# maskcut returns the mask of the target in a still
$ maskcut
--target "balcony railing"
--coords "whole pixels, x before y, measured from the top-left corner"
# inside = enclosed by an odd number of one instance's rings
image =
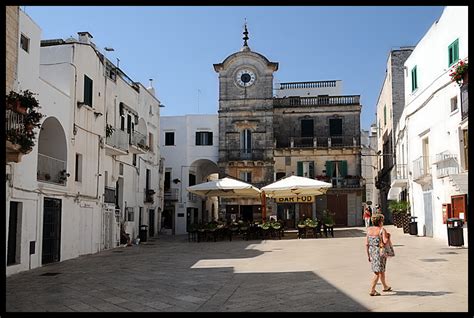
[[[104,202],[107,203],[113,203],[117,202],[115,200],[116,192],[115,188],[105,186],[104,191]]]
[[[449,151],[446,151],[439,153],[436,155],[436,159],[435,163],[437,167],[437,177],[440,178],[459,173],[459,164],[457,160],[457,156],[448,152]]]
[[[468,117],[468,104],[469,106],[468,97],[468,84],[466,83],[462,85],[461,90],[461,113],[462,119],[464,119]]]
[[[19,133],[23,131],[23,126],[25,115],[15,112],[9,109],[6,109],[6,120],[5,125],[6,131],[17,130]]]
[[[133,131],[130,136],[130,144],[138,147],[139,145],[144,146],[148,145],[147,144],[147,139],[145,135],[137,131]]]
[[[173,201],[177,201],[179,198],[179,189],[165,189],[164,194],[164,199],[166,200]]]
[[[115,129],[111,135],[107,137],[106,138],[106,144],[113,147],[121,150],[126,151],[128,150],[128,135],[126,132],[119,129]]]
[[[228,149],[226,150],[227,156],[227,160],[263,160],[264,158],[264,149]]]
[[[55,158],[39,153],[38,154],[37,179],[37,180],[45,182],[53,183],[62,185],[66,185],[66,179],[67,181],[66,172],[66,161]]]
[[[280,83],[280,85],[279,89],[300,89],[315,88],[319,88],[336,87],[336,82],[337,81],[334,80],[330,81],[321,81],[301,82],[296,82]]]
[[[326,106],[355,105],[360,105],[360,95],[349,95],[347,96],[327,96],[305,97],[296,97],[274,98],[273,103],[274,107],[311,106]]]
[[[361,182],[360,178],[345,178],[339,177],[341,178],[331,178],[329,182],[333,184],[332,188],[357,188],[361,187]]]
[[[397,179],[401,180],[406,179],[408,178],[407,165],[408,164],[396,164],[392,170],[391,171],[391,179],[392,181]]]
[[[360,147],[360,139],[351,135],[349,136],[343,136],[321,137],[291,137],[287,140],[277,140],[276,144],[276,148],[331,148],[354,147]]]
[[[421,156],[413,162],[413,176],[414,180],[416,180],[424,177],[431,174],[430,170],[429,161],[429,157],[427,156]]]

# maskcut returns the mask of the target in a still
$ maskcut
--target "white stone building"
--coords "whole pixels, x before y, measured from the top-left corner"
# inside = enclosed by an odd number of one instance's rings
[[[396,130],[396,154],[399,163],[408,165],[408,179],[404,182],[393,182],[390,191],[395,193],[395,197],[407,190],[411,208],[411,215],[417,217],[418,227],[418,235],[447,239],[447,227],[444,219],[448,217],[459,217],[467,220],[467,207],[468,145],[467,141],[468,121],[468,106],[467,83],[461,86],[451,80],[449,73],[459,60],[468,61],[468,7],[456,6],[447,6],[439,20],[435,22],[417,45],[405,63],[405,106]],[[451,215],[443,215],[443,204],[451,204]],[[465,223],[464,228],[464,242],[467,246],[467,227]]]
[[[164,158],[164,189],[165,203],[162,221],[162,233],[177,234],[187,234],[187,226],[194,223],[204,223],[218,219],[218,205],[217,199],[207,200],[188,192],[186,187],[217,178],[218,142],[218,115],[185,115],[183,116],[164,116],[160,118],[160,129],[161,153]]]
[[[124,222],[125,230],[133,238],[137,236],[139,225],[144,224],[156,232],[162,206],[159,137],[159,100],[141,84],[132,81],[120,70],[109,64],[106,71],[103,56],[91,41],[92,36],[87,32],[80,32],[78,40],[72,38],[41,41],[41,29],[24,12],[20,11],[20,36],[28,38],[28,50],[19,48],[17,84],[18,90],[29,89],[36,93],[41,106],[40,112],[46,115],[42,120],[35,147],[18,162],[7,162],[6,206],[7,216],[7,275],[41,266],[48,263],[66,260],[117,246],[120,238],[120,223]],[[111,136],[107,136],[106,129],[107,123],[116,129]],[[143,141],[144,146],[138,146]]]

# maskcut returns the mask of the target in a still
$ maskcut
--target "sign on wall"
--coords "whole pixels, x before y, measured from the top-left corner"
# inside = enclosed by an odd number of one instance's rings
[[[314,196],[297,196],[293,197],[287,197],[275,198],[277,204],[278,203],[310,203],[314,202]]]

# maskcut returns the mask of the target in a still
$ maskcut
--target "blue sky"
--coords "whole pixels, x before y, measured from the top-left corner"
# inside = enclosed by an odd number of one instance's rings
[[[135,81],[148,85],[151,77],[159,99],[166,107],[161,111],[162,116],[193,114],[218,114],[218,75],[213,68],[213,63],[221,63],[227,56],[241,49],[244,18],[247,18],[250,49],[266,56],[271,61],[279,63],[279,69],[274,75],[278,82],[332,80],[343,80],[343,95],[361,95],[361,128],[368,129],[375,120],[375,107],[385,74],[387,58],[390,50],[402,46],[415,46],[442,13],[443,7],[424,6],[420,7],[412,6],[399,7],[387,6],[336,6],[183,6],[179,7],[163,6],[120,6],[94,7],[54,6],[27,6],[23,9],[42,28],[42,39],[77,37],[77,32],[88,31],[94,36],[93,41],[102,52],[104,47],[112,47],[116,50],[106,54],[113,62],[119,57],[121,69]]]

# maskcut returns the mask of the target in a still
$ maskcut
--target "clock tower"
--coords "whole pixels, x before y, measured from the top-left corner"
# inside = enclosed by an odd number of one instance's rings
[[[274,181],[274,171],[273,148],[274,144],[273,129],[273,74],[278,68],[278,63],[271,62],[264,56],[251,50],[247,43],[248,39],[247,25],[244,25],[244,44],[240,51],[232,54],[225,59],[222,63],[214,64],[214,69],[219,75],[219,109],[218,113],[219,125],[219,157],[218,164],[221,178],[226,175],[251,183],[257,187],[261,187]],[[254,208],[254,214],[258,209]],[[242,207],[240,211],[242,216]]]

